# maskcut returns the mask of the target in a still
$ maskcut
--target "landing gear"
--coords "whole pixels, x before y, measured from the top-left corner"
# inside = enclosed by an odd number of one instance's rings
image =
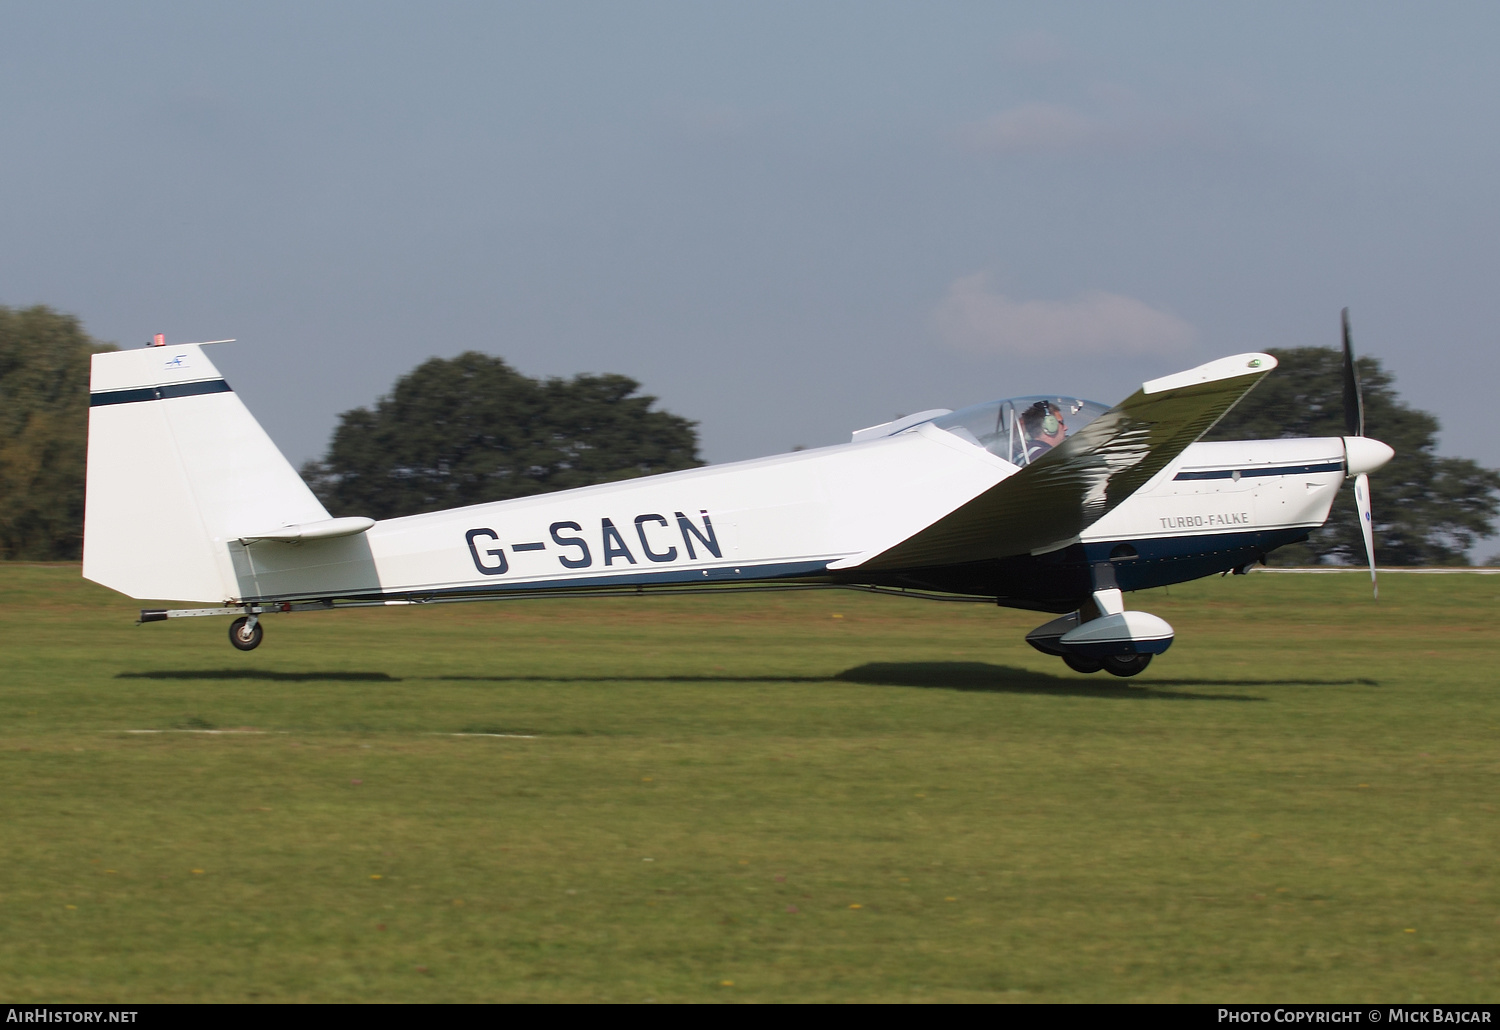
[[[1114,676],[1131,677],[1145,670],[1154,655],[1168,650],[1174,635],[1172,627],[1159,617],[1144,612],[1124,611],[1121,590],[1111,587],[1096,590],[1078,611],[1061,616],[1037,628],[1026,636],[1027,643],[1043,653],[1061,657],[1067,666],[1075,672],[1090,674],[1103,670]]]
[[[1121,677],[1129,677],[1134,676],[1143,671],[1149,664],[1153,656],[1149,654],[1134,654],[1108,656],[1102,659],[1103,668],[1113,675]]]
[[[1101,660],[1069,653],[1065,653],[1061,656],[1065,664],[1074,671],[1085,674],[1090,674],[1098,671],[1105,666]]]
[[[254,650],[262,641],[264,634],[263,628],[259,623],[258,617],[253,615],[248,617],[240,617],[232,623],[229,629],[229,638],[232,645],[242,651]]]
[[[1126,677],[1137,675],[1148,666],[1153,656],[1149,654],[1113,655],[1100,658],[1094,658],[1065,652],[1061,658],[1069,668],[1079,673],[1090,674],[1102,669],[1115,676]]]

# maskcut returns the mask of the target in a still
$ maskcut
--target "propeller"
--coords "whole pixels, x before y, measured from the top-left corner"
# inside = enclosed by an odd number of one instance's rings
[[[1346,451],[1367,449],[1354,444],[1352,438],[1365,442],[1364,427],[1364,408],[1361,389],[1354,360],[1348,308],[1344,308],[1341,314],[1343,354],[1343,402],[1346,432]],[[1378,587],[1374,551],[1372,511],[1368,473],[1361,471],[1355,477],[1355,497],[1360,524],[1371,575],[1373,596],[1378,600]],[[1387,452],[1384,459],[1378,461],[1377,467],[1390,457],[1390,450],[1385,444],[1377,444]],[[1362,466],[1363,462],[1349,461],[1350,472]]]
[[[1364,409],[1361,390],[1352,352],[1352,341],[1348,307],[1341,311],[1343,358],[1343,403],[1347,436],[1364,436]]]
[[[1368,474],[1359,474],[1355,481],[1355,496],[1365,548],[1368,558],[1374,598],[1378,600],[1378,585],[1374,555],[1372,513]]]

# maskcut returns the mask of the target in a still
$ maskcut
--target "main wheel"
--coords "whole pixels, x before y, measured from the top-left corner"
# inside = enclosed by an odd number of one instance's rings
[[[1079,673],[1088,674],[1096,672],[1103,668],[1103,663],[1098,659],[1072,654],[1064,654],[1062,657],[1065,664],[1071,669]]]
[[[229,638],[232,645],[242,651],[250,651],[259,646],[263,638],[263,626],[258,622],[251,628],[248,617],[240,617],[233,622],[229,629]]]
[[[1126,677],[1134,676],[1143,671],[1149,664],[1153,656],[1149,654],[1138,654],[1136,655],[1126,655],[1108,656],[1103,659],[1103,665],[1104,669],[1115,676]]]

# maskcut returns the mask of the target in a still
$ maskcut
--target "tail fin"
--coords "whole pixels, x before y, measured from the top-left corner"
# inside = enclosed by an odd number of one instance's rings
[[[238,599],[239,591],[229,543],[279,527],[328,520],[326,511],[198,346],[190,344],[95,354],[92,363],[83,566],[84,577],[135,598],[210,602]]]

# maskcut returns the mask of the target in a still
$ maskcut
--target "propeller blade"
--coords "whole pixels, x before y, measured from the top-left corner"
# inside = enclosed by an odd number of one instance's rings
[[[1342,314],[1343,372],[1343,404],[1347,436],[1364,436],[1364,409],[1361,389],[1354,361],[1348,308],[1343,308]]]
[[[1378,600],[1378,583],[1376,578],[1371,501],[1368,474],[1359,474],[1355,481],[1355,496],[1359,519],[1370,569],[1374,597]]]

